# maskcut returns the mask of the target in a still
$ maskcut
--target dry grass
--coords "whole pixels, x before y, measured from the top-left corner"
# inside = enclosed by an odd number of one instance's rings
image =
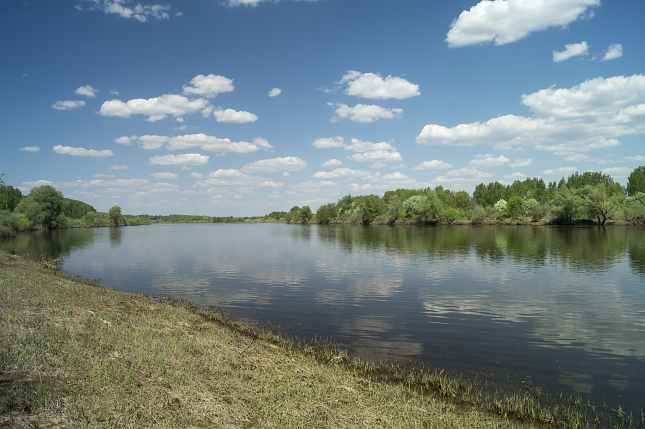
[[[172,304],[92,286],[60,274],[45,266],[16,257],[0,254],[0,427],[51,428],[55,427],[186,428],[373,428],[377,427],[460,428],[510,428],[531,426],[499,416],[509,407],[501,403],[499,410],[477,407],[459,400],[463,388],[447,379],[441,382],[441,375],[410,375],[408,379],[396,369],[390,371],[346,358],[331,349],[307,347],[184,305]],[[552,418],[548,411],[541,411],[533,421],[538,421],[546,415]],[[457,396],[454,401],[445,398],[451,395]]]

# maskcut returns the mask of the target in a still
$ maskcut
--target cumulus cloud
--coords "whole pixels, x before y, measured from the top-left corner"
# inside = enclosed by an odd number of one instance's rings
[[[603,61],[608,61],[617,59],[622,57],[623,55],[623,48],[622,44],[613,44],[609,46],[607,50],[603,56]]]
[[[354,122],[363,123],[372,123],[379,120],[388,120],[393,119],[402,115],[404,109],[398,108],[387,108],[376,105],[369,105],[359,104],[352,106],[344,104],[335,104],[335,116],[331,120],[336,121],[346,119]]]
[[[343,165],[342,161],[341,161],[337,159],[331,159],[323,163],[323,167],[328,168],[337,168]]]
[[[579,56],[584,56],[588,55],[589,51],[589,47],[586,41],[582,41],[582,42],[570,44],[566,44],[563,50],[559,51],[553,51],[553,62],[561,62]]]
[[[425,161],[419,164],[415,168],[415,170],[422,171],[445,170],[449,169],[453,167],[451,164],[441,160],[432,160],[430,161]]]
[[[364,73],[352,70],[345,73],[339,83],[346,85],[345,91],[348,95],[371,99],[396,99],[401,100],[421,95],[420,94],[419,86],[408,81],[400,77],[388,75],[384,77],[378,74],[372,73]]]
[[[61,145],[57,145],[53,147],[53,151],[58,154],[65,155],[81,157],[89,157],[100,158],[111,157],[115,154],[110,150],[103,150],[91,149],[80,147],[74,147]]]
[[[349,158],[357,162],[367,162],[376,163],[401,161],[402,158],[400,154],[391,144],[384,142],[371,142],[358,139],[352,139],[351,144],[346,145],[344,149],[353,153]]]
[[[128,118],[134,115],[138,115],[145,116],[149,122],[155,122],[164,119],[168,116],[172,116],[176,118],[181,118],[186,115],[201,111],[207,108],[210,104],[204,99],[197,99],[191,100],[181,95],[175,94],[165,94],[160,96],[147,99],[132,99],[125,102],[117,99],[109,100],[103,103],[99,111],[101,116]]]
[[[204,155],[192,153],[184,154],[175,155],[175,154],[151,157],[149,161],[151,165],[174,166],[198,166],[202,165],[207,164],[210,158],[208,155]]]
[[[343,137],[330,137],[328,138],[319,138],[314,141],[313,146],[318,149],[342,148],[344,147],[344,141]]]
[[[468,10],[464,10],[453,23],[446,37],[446,41],[450,47],[459,47],[492,42],[496,45],[503,45],[519,41],[531,33],[554,27],[564,27],[588,14],[596,7],[600,6],[600,0],[498,0],[494,1],[482,0]]]
[[[55,102],[51,107],[56,110],[63,111],[67,111],[81,108],[85,106],[86,102],[82,100],[61,100]]]
[[[463,183],[474,182],[486,179],[492,178],[493,175],[484,171],[479,170],[475,168],[461,168],[459,169],[449,170],[441,176],[436,177],[433,181],[440,184],[443,183]]]
[[[25,152],[35,153],[40,151],[40,147],[38,146],[26,146],[22,147],[18,150]]]
[[[471,160],[469,164],[482,167],[494,167],[507,166],[516,168],[517,167],[522,167],[529,166],[533,160],[529,159],[524,159],[514,160],[503,155],[496,156],[489,154],[485,154],[481,155],[476,155],[475,159]]]
[[[90,85],[84,85],[80,87],[78,87],[75,91],[76,95],[84,96],[90,98],[94,98],[98,92],[98,90],[94,88]]]
[[[141,23],[145,23],[152,19],[157,20],[168,20],[171,16],[171,8],[169,5],[155,4],[144,4],[138,3],[128,0],[85,0],[84,2],[77,4],[76,9],[81,10],[97,11],[106,14],[113,14],[126,19],[132,19]]]
[[[559,156],[570,156],[576,153],[612,147],[620,144],[620,137],[645,134],[645,74],[592,79],[570,88],[547,88],[521,97],[523,104],[531,110],[532,116],[505,115],[482,122],[464,123],[451,127],[435,124],[427,124],[417,137],[417,143],[424,144],[463,145],[467,146],[490,145],[500,149],[512,149],[526,147],[549,151]]]
[[[319,179],[323,179],[330,180],[346,178],[354,178],[365,177],[369,175],[369,172],[365,171],[352,169],[348,168],[338,168],[328,171],[319,171],[314,173],[313,177]]]
[[[115,140],[115,143],[122,145],[128,146],[133,145],[137,145],[141,146],[144,150],[155,150],[161,148],[164,144],[169,143],[170,137],[155,135],[144,135],[142,136],[126,136],[120,137]]]
[[[243,124],[256,122],[258,119],[257,115],[250,112],[244,111],[239,111],[232,109],[225,109],[223,110],[218,110],[214,111],[214,116],[217,122],[224,123],[228,123]]]
[[[277,88],[273,88],[268,92],[268,96],[272,98],[280,96],[282,94],[282,90],[281,89],[276,87]]]
[[[280,157],[256,161],[245,165],[242,169],[243,172],[252,174],[255,173],[266,174],[289,173],[299,172],[305,168],[307,164],[304,160],[298,157],[288,156],[286,157]]]
[[[563,166],[558,168],[548,169],[543,171],[543,175],[548,176],[567,176],[572,174],[578,171],[578,168],[574,166]]]
[[[237,142],[227,138],[221,138],[201,133],[197,134],[182,135],[169,138],[167,148],[172,151],[185,150],[195,148],[199,148],[205,151],[217,154],[235,153],[240,154],[251,153],[256,152],[262,149],[270,149],[272,147],[266,139],[261,138],[257,138],[250,142],[241,141]]]
[[[199,74],[192,78],[190,84],[183,86],[183,93],[187,95],[191,95],[209,98],[213,98],[220,94],[235,91],[234,81],[231,79],[224,76],[212,74],[205,75]]]
[[[156,172],[149,175],[157,179],[171,180],[174,180],[178,178],[178,174],[171,172]]]

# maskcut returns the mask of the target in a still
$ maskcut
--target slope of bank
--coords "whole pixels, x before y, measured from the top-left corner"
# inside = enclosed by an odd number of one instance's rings
[[[575,409],[563,404],[554,408],[544,408],[520,393],[485,402],[479,400],[474,386],[464,385],[440,373],[429,374],[400,371],[354,361],[332,349],[306,346],[226,319],[221,316],[182,305],[109,290],[64,275],[43,264],[0,253],[0,427],[316,427],[417,427],[440,428],[465,427],[488,428],[535,427],[587,427],[590,421]]]

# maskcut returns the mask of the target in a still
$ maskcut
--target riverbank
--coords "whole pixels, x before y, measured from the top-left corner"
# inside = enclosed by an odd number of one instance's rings
[[[439,371],[404,370],[393,366],[372,365],[352,359],[330,347],[308,346],[229,320],[220,315],[177,304],[105,289],[68,277],[45,265],[0,253],[0,427],[47,427],[52,425],[94,427],[472,427],[484,428],[525,427],[588,427],[595,419],[578,404],[567,402],[546,406],[528,392],[486,397],[476,386],[450,377]],[[618,424],[613,416],[616,427],[627,427],[623,418]]]

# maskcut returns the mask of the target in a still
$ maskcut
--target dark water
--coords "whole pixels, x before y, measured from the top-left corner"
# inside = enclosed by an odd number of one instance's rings
[[[645,229],[629,228],[433,227],[311,227],[279,225],[155,225],[120,229],[68,230],[50,236],[31,234],[0,244],[2,248],[22,254],[64,256],[64,271],[101,281],[107,287],[150,294],[179,296],[200,304],[220,306],[235,317],[270,324],[286,333],[299,336],[331,338],[362,357],[378,360],[420,360],[435,366],[466,372],[483,371],[498,379],[519,379],[556,391],[575,391],[612,406],[621,403],[636,411],[645,405]]]

